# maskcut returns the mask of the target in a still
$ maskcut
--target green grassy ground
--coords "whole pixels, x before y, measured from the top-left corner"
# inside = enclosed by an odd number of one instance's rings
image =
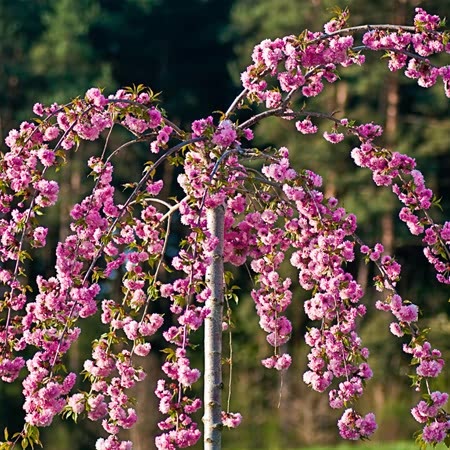
[[[297,449],[298,450],[366,450],[364,449],[371,450],[418,450],[419,447],[412,441],[407,442],[379,442],[377,443],[371,442],[355,444],[341,444],[334,446],[320,446]],[[435,447],[435,450],[445,450],[448,448],[443,444],[442,444]]]
[[[296,448],[289,449],[285,447],[281,449],[281,447],[272,448],[271,450],[416,450],[420,448],[412,441],[407,441],[403,442],[371,442],[348,444],[340,444],[333,446],[320,446]],[[435,447],[433,450],[447,450],[447,447],[443,444],[442,444]],[[235,450],[245,450],[236,448]],[[257,450],[256,448],[251,450]],[[251,449],[244,449],[249,450]]]

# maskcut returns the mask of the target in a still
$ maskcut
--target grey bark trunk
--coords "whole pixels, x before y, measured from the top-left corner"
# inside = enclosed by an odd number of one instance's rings
[[[212,259],[206,274],[206,282],[211,291],[210,297],[205,304],[212,311],[205,321],[205,330],[204,351],[205,357],[204,380],[204,450],[221,450],[221,435],[222,429],[221,414],[222,408],[221,404],[222,390],[222,323],[224,296],[224,268],[223,257],[224,235],[224,207],[220,206],[216,208],[207,210],[207,225],[211,235],[217,237],[219,241],[217,246],[213,252]]]

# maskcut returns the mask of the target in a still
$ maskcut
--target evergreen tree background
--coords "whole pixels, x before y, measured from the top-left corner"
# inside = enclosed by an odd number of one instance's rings
[[[123,86],[142,83],[162,93],[163,105],[172,121],[187,128],[191,121],[225,109],[239,91],[239,73],[249,64],[252,47],[263,39],[299,33],[304,29],[319,30],[332,14],[332,7],[350,7],[352,25],[367,23],[404,23],[411,20],[415,6],[422,6],[430,12],[444,16],[450,12],[450,0],[383,0],[368,2],[333,0],[77,0],[76,5],[69,0],[0,0],[0,137],[2,142],[10,129],[31,117],[34,102],[64,102],[84,93],[90,86],[100,86],[110,93]],[[242,412],[244,420],[240,428],[224,434],[224,449],[248,448],[273,449],[337,441],[336,418],[328,406],[327,398],[312,392],[303,384],[302,374],[306,366],[306,351],[302,336],[308,326],[302,308],[303,293],[299,288],[291,308],[291,318],[296,328],[288,349],[296,361],[282,380],[262,367],[258,361],[268,353],[265,338],[258,330],[258,323],[244,273],[234,273],[241,288],[239,305],[230,305],[236,326],[233,332],[233,377],[232,410]],[[288,122],[273,120],[264,122],[257,131],[257,142],[262,145],[287,146],[296,157],[298,167],[309,168],[323,175],[326,194],[335,196],[359,218],[359,235],[370,242],[379,241],[403,263],[403,277],[399,289],[405,298],[410,297],[424,309],[424,319],[432,329],[431,339],[450,361],[450,333],[448,293],[436,283],[421,251],[420,241],[408,234],[397,218],[399,207],[388,189],[374,188],[370,175],[353,164],[348,141],[333,146],[317,136],[300,136]],[[341,82],[326,87],[324,95],[308,103],[308,109],[326,112],[336,111],[337,117],[379,122],[385,129],[384,144],[415,157],[430,186],[442,201],[443,211],[441,219],[448,219],[450,208],[450,127],[449,103],[439,86],[427,90],[421,89],[400,74],[391,74],[384,64],[369,63],[361,68],[344,71]],[[371,364],[375,373],[361,409],[375,410],[382,431],[375,435],[376,439],[408,439],[416,427],[408,411],[414,403],[405,373],[407,361],[401,355],[401,342],[388,332],[389,317],[373,313],[372,307],[378,295],[370,286],[373,268],[358,260],[352,268],[360,283],[367,288],[366,303],[370,311],[362,327],[362,336],[371,351]],[[68,207],[84,192],[85,182],[82,164],[87,155],[99,151],[95,144],[83,145],[60,175],[61,197],[58,207],[48,218],[54,243],[67,233]],[[138,391],[140,420],[138,427],[130,432],[138,450],[153,448],[154,424],[159,418],[153,392],[156,380],[160,377],[158,355],[143,360],[149,375]],[[47,449],[92,449],[97,425],[85,421],[80,426],[62,421],[42,434]],[[15,429],[22,422],[23,412],[20,408],[21,387],[2,384],[0,390],[0,426]],[[135,180],[149,151],[143,146],[133,148],[125,154],[118,175],[119,180]],[[88,331],[71,352],[68,367],[79,370],[88,350],[90,337]],[[33,262],[33,273],[52,272],[52,254],[43,254]],[[175,187],[176,173],[166,168],[163,175],[167,185]],[[443,390],[450,388],[449,369],[438,387]],[[374,54],[367,56],[373,63],[383,55]],[[168,253],[176,254],[175,241]],[[114,293],[114,283],[104,288]],[[199,354],[198,366],[203,365]]]

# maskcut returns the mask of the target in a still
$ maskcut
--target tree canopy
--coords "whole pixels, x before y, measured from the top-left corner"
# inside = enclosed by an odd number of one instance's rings
[[[300,256],[296,250],[285,251],[282,241],[289,238],[299,243],[301,233],[307,233],[313,245],[302,241],[306,253],[314,254],[315,231],[295,228],[287,211],[276,210],[280,197],[277,182],[294,189],[301,187],[308,195],[322,185],[322,193],[308,198],[300,208],[318,208],[319,220],[332,236],[339,228],[350,229],[351,212],[359,217],[358,239],[380,242],[380,247],[363,247],[363,256],[345,254],[348,282],[354,279],[364,290],[376,274],[378,264],[394,280],[397,260],[405,269],[395,289],[381,295],[368,289],[366,320],[360,331],[364,342],[377,353],[371,366],[378,377],[368,385],[368,401],[362,400],[363,409],[373,408],[382,421],[391,423],[389,398],[411,409],[407,381],[389,375],[404,373],[410,360],[398,355],[399,345],[378,330],[389,327],[373,307],[392,310],[400,325],[391,326],[392,334],[410,334],[421,340],[406,324],[413,323],[419,307],[424,325],[431,327],[430,339],[448,355],[448,290],[434,283],[435,275],[422,253],[420,226],[435,230],[426,216],[415,222],[415,213],[404,209],[398,218],[398,202],[388,188],[374,187],[371,171],[355,168],[354,162],[376,172],[374,165],[364,160],[361,148],[367,151],[378,132],[367,125],[373,120],[380,123],[386,132],[378,137],[372,158],[396,165],[410,177],[398,184],[405,192],[412,186],[427,193],[430,186],[436,197],[423,199],[441,205],[433,214],[437,224],[446,220],[450,189],[446,175],[450,166],[448,153],[448,99],[441,88],[418,89],[414,80],[399,76],[381,64],[374,64],[380,55],[374,56],[361,75],[361,67],[349,68],[339,73],[341,80],[328,84],[321,95],[288,99],[292,111],[280,110],[265,121],[253,120],[266,110],[280,108],[284,83],[296,83],[282,79],[271,79],[267,90],[251,85],[267,74],[258,72],[258,64],[275,71],[260,54],[282,51],[268,41],[253,52],[253,73],[251,68],[243,79],[248,95],[248,103],[241,96],[238,122],[231,112],[217,112],[214,119],[208,117],[214,110],[223,110],[239,91],[237,75],[248,63],[255,43],[267,38],[292,34],[301,47],[306,35],[298,35],[302,29],[320,30],[329,12],[323,16],[317,12],[334,5],[324,2],[308,2],[299,9],[296,1],[216,1],[173,2],[127,0],[127,1],[86,1],[83,8],[73,8],[69,1],[0,2],[0,130],[3,135],[20,120],[30,120],[30,105],[35,104],[37,135],[42,132],[42,142],[26,136],[35,125],[23,126],[6,144],[11,148],[26,146],[29,138],[36,147],[35,162],[44,166],[32,175],[33,188],[14,189],[13,206],[36,213],[36,221],[15,219],[26,231],[32,247],[67,244],[75,233],[78,237],[95,230],[88,230],[85,216],[102,194],[89,196],[92,188],[114,193],[114,202],[106,204],[102,196],[102,215],[111,228],[103,228],[97,250],[111,244],[115,203],[127,206],[129,216],[116,232],[127,233],[123,227],[139,228],[131,210],[144,215],[146,226],[156,229],[166,257],[161,259],[156,252],[146,263],[155,273],[169,266],[190,272],[182,267],[193,256],[203,255],[202,240],[208,232],[200,218],[212,206],[203,188],[212,185],[208,196],[220,195],[220,188],[229,189],[227,207],[248,225],[230,222],[224,250],[231,265],[224,274],[227,284],[226,325],[233,335],[234,358],[228,357],[223,371],[240,382],[234,388],[233,409],[242,411],[245,418],[238,444],[255,439],[252,429],[262,430],[256,439],[261,447],[270,445],[272,429],[282,429],[272,438],[278,442],[312,443],[310,434],[298,429],[298,420],[306,424],[319,440],[330,442],[337,435],[327,427],[338,419],[320,406],[326,403],[298,384],[298,371],[305,372],[306,349],[302,337],[313,343],[315,313],[310,312],[314,301],[324,300],[320,289],[311,297],[303,288],[308,284],[292,287],[292,295],[305,303],[305,313],[299,308],[290,310],[273,331],[267,323],[265,331],[270,332],[267,339],[257,333],[258,320],[264,324],[264,305],[257,304],[271,289],[288,298],[288,280],[297,278],[304,265],[320,263],[311,256]],[[94,341],[94,367],[104,347],[109,315],[115,316],[124,312],[108,301],[124,294],[124,302],[132,310],[138,308],[140,254],[148,253],[149,237],[142,237],[142,243],[120,242],[137,259],[121,265],[106,253],[100,260],[102,264],[120,265],[105,273],[97,267],[86,270],[78,288],[93,275],[90,281],[100,286],[80,295],[97,296],[103,302],[103,325],[87,318],[79,340],[55,369],[79,370],[81,362],[89,358],[91,339]],[[29,284],[23,293],[28,304],[51,289],[52,265],[61,273],[63,257],[39,249],[30,262],[22,253],[23,273],[29,273]],[[352,23],[403,23],[411,16],[412,7],[406,2],[362,6],[351,1]],[[140,362],[157,367],[160,359],[167,355],[165,374],[184,366],[184,381],[179,381],[186,388],[198,375],[184,360],[183,353],[167,353],[165,339],[154,336],[150,344],[157,350],[164,350],[162,357],[153,352]],[[266,273],[266,268],[249,265],[249,270],[258,273],[259,288],[250,285],[245,270],[240,270],[248,254],[237,242],[245,236],[254,240],[255,253],[263,248],[274,267]],[[167,297],[183,305],[186,292],[170,292],[175,276],[169,269],[152,282],[150,274],[144,281],[146,298]],[[98,426],[86,425],[82,432],[65,424],[56,425],[59,432],[43,435],[51,449],[52,439],[64,442],[70,432],[78,437],[72,448],[92,448],[92,439],[98,433]],[[151,302],[145,308],[155,322],[153,332],[160,326],[158,317],[170,318],[164,329],[167,334],[181,312],[175,307]],[[75,417],[84,384],[79,380],[63,415]],[[20,411],[18,388],[2,386],[2,399],[15,410]],[[155,430],[144,425],[144,432],[129,435],[142,448],[149,448]],[[271,394],[277,374],[260,374],[259,361],[280,370],[283,388]],[[3,410],[2,422],[11,430],[20,426],[22,412],[12,415]],[[124,417],[112,418],[106,426],[127,428],[135,419],[129,410]],[[2,255],[3,291],[7,293],[7,272],[15,273],[8,256]],[[38,215],[55,200],[55,186],[60,185],[60,200],[38,226]],[[310,365],[304,381],[322,391],[323,372],[319,381]],[[112,170],[109,159],[91,159],[86,168],[87,155],[110,155],[123,161]],[[169,215],[164,211],[173,199],[191,195],[191,203],[182,201]],[[415,425],[400,414],[396,422],[402,431],[413,431]],[[157,394],[161,402],[169,401],[170,389],[158,383]],[[149,183],[146,195],[130,196],[124,188],[132,189]],[[151,222],[174,215],[170,236],[168,229]],[[341,434],[348,434],[348,424],[357,417],[349,413],[341,419]],[[432,388],[443,391],[449,388],[447,371]],[[144,422],[161,420],[155,409],[142,412]],[[146,339],[135,343],[132,352],[145,354],[149,343]],[[279,171],[297,170],[296,184],[278,175]],[[439,14],[448,9],[448,2],[435,2],[428,7]],[[222,420],[230,426],[235,426],[240,418],[228,411]],[[310,417],[305,405],[316,403],[320,421]],[[238,174],[233,187],[223,187],[229,171]],[[439,409],[445,398],[436,394],[427,404]],[[118,91],[108,101],[104,94],[122,86],[136,84],[125,91]],[[282,239],[271,246],[267,243],[269,228]],[[251,192],[262,196],[247,204],[242,192]],[[274,414],[266,414],[282,397],[284,407]],[[206,295],[202,284],[194,293],[200,304]],[[438,354],[414,355],[440,364]],[[392,148],[416,158],[397,160]],[[38,442],[34,428],[28,428],[28,443]],[[201,308],[193,310],[191,320],[204,320]],[[416,163],[427,179],[427,188],[414,170]],[[432,59],[436,67],[445,66],[445,55]],[[208,157],[199,141],[213,142]],[[332,402],[339,403],[339,388],[333,386]],[[164,200],[162,208],[152,203],[159,192]],[[33,333],[51,328],[50,321],[36,327]],[[46,175],[57,160],[58,170],[47,180]],[[171,157],[148,156],[169,149]],[[347,212],[333,224],[325,218]],[[273,357],[267,357],[267,344],[276,347]],[[366,417],[367,435],[373,426],[371,415]],[[364,365],[364,348],[354,344]],[[329,82],[335,81],[333,71],[324,71]],[[380,249],[396,257],[382,260]],[[91,185],[83,179],[91,172],[95,180]],[[438,268],[440,263],[429,253],[425,255]],[[283,370],[292,362],[295,376]],[[5,196],[3,216],[6,218],[9,200]],[[8,167],[8,152],[4,151],[3,168]],[[134,335],[130,326],[125,330],[126,339]],[[298,203],[292,190],[283,193]],[[251,318],[256,303],[259,320]],[[91,85],[106,89],[85,92]],[[425,244],[433,247],[431,231]],[[271,211],[282,215],[272,222]],[[202,341],[192,335],[193,347]],[[75,153],[68,151],[72,145],[81,148]],[[278,262],[277,251],[287,254]],[[76,118],[81,110],[88,120]],[[358,118],[360,126],[345,118]],[[9,195],[7,180],[2,194]],[[10,312],[1,316],[8,324]],[[235,437],[225,437],[235,447]],[[75,202],[79,211],[69,213]],[[262,218],[245,216],[258,212]],[[147,91],[139,83],[153,86]],[[135,300],[126,298],[134,290]],[[69,258],[78,259],[75,249]],[[117,133],[105,131],[112,125]],[[126,143],[132,135],[133,148]],[[193,358],[192,368],[201,363]],[[197,409],[188,401],[182,405]],[[88,310],[76,313],[91,316]]]

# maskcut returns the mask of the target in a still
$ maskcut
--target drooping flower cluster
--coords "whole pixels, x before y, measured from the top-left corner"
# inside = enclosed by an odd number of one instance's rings
[[[170,134],[158,110],[144,105],[152,102],[151,96],[145,92],[138,94],[122,91],[107,100],[98,89],[89,89],[84,100],[78,99],[63,108],[56,105],[46,108],[39,104],[34,105],[34,113],[46,117],[39,124],[23,123],[19,131],[13,130],[5,140],[11,151],[5,155],[1,176],[3,189],[2,214],[11,212],[12,222],[3,221],[2,261],[17,261],[14,269],[2,269],[2,283],[10,288],[10,302],[7,297],[0,308],[8,308],[7,327],[2,330],[1,376],[4,381],[13,382],[25,362],[22,356],[14,357],[14,353],[31,346],[39,350],[27,363],[28,375],[24,381],[26,421],[31,426],[49,426],[56,414],[77,415],[87,409],[90,420],[98,420],[108,415],[103,425],[113,441],[121,448],[115,436],[120,428],[130,428],[136,420],[136,415],[124,391],[146,375],[132,364],[132,355],[147,355],[151,347],[145,338],[156,332],[162,322],[161,317],[143,316],[139,323],[123,313],[123,306],[111,300],[103,301],[102,321],[113,326],[114,333],[121,329],[132,344],[131,352],[125,349],[118,356],[111,350],[116,334],[100,339],[94,348],[93,361],[87,360],[84,367],[93,384],[92,392],[65,398],[75,383],[75,374],[59,375],[62,358],[81,330],[73,325],[78,318],[86,318],[96,313],[100,285],[90,280],[95,272],[100,278],[109,275],[126,263],[127,275],[123,285],[129,288],[124,300],[135,313],[148,301],[143,288],[148,276],[141,266],[144,261],[159,260],[164,241],[158,229],[161,216],[153,206],[145,205],[141,220],[136,219],[131,226],[122,224],[118,220],[131,210],[125,205],[115,205],[111,162],[92,157],[88,163],[96,180],[92,194],[73,207],[71,233],[58,247],[56,253],[56,276],[48,279],[37,276],[38,294],[25,308],[27,286],[18,281],[21,264],[26,259],[28,242],[34,247],[46,246],[47,229],[38,225],[37,216],[41,210],[56,203],[59,188],[56,182],[45,178],[46,172],[54,165],[61,165],[64,155],[62,149],[68,150],[81,139],[94,140],[116,120],[135,133],[161,128],[155,137],[158,141],[161,131]],[[143,240],[142,251],[124,254],[122,250],[129,245],[136,246],[136,239]],[[147,191],[141,182],[145,194],[141,198],[157,195],[162,185],[156,189],[149,183]],[[93,266],[103,252],[107,263],[104,272]],[[8,190],[24,200],[15,203]],[[112,239],[113,229],[120,223],[120,232]],[[58,139],[53,149],[48,143]],[[123,104],[115,102],[120,98]],[[128,110],[132,103],[134,110]]]
[[[426,423],[423,433],[423,441],[430,443],[441,442],[446,436],[445,432],[448,428],[446,414],[441,408],[446,402],[449,395],[438,392],[430,394],[429,381],[439,376],[444,366],[444,362],[440,351],[432,348],[430,343],[425,340],[427,330],[421,330],[417,324],[419,317],[419,307],[408,300],[403,300],[396,290],[395,286],[400,277],[401,265],[388,255],[381,256],[384,250],[382,244],[376,244],[373,250],[365,245],[361,245],[361,252],[366,255],[366,261],[374,261],[381,275],[374,277],[375,285],[378,291],[385,291],[385,298],[376,302],[376,308],[382,311],[391,312],[397,321],[390,323],[390,332],[397,337],[411,336],[410,342],[403,345],[403,351],[412,357],[412,364],[417,366],[416,375],[412,376],[414,387],[419,393],[425,385],[426,392],[423,396],[427,401],[421,400],[418,405],[411,410],[413,417],[420,423]],[[439,428],[440,432],[430,433],[430,431]]]
[[[442,225],[434,223],[428,212],[433,205],[438,203],[430,189],[426,187],[423,175],[416,167],[416,161],[407,155],[381,147],[375,144],[374,140],[382,135],[383,131],[380,126],[372,123],[357,125],[345,118],[340,120],[334,119],[335,123],[332,133],[324,132],[324,138],[331,143],[341,142],[345,137],[343,132],[336,132],[340,127],[349,134],[357,136],[361,142],[360,146],[352,149],[351,156],[357,166],[371,169],[373,180],[377,186],[392,186],[392,190],[404,206],[400,210],[399,217],[407,226],[410,232],[414,235],[426,234],[422,241],[427,245],[424,249],[424,253],[428,260],[435,267],[437,280],[444,284],[450,284],[450,252],[448,248],[450,233],[450,222],[446,221]],[[308,117],[302,121],[296,121],[296,128],[303,134],[315,133],[319,130]]]
[[[200,437],[200,432],[190,416],[192,414],[201,408],[202,402],[198,399],[190,399],[185,396],[178,399],[180,392],[174,383],[167,388],[164,380],[159,380],[157,388],[155,392],[160,401],[159,410],[164,414],[170,415],[166,420],[159,423],[158,427],[165,432],[155,438],[156,448],[169,450],[179,448],[183,448],[194,445]]]
[[[283,187],[284,194],[294,206],[299,215],[286,223],[293,247],[299,249],[291,256],[291,264],[299,270],[299,283],[304,289],[313,291],[313,297],[304,304],[305,311],[310,320],[322,322],[320,327],[312,327],[305,336],[306,342],[312,348],[308,358],[308,370],[304,375],[304,381],[316,391],[323,392],[329,388],[334,379],[342,379],[337,388],[330,391],[330,405],[334,408],[340,408],[362,395],[364,384],[372,376],[372,372],[366,361],[369,354],[368,350],[362,346],[356,331],[356,319],[364,315],[367,308],[358,304],[362,296],[362,290],[350,274],[342,268],[345,263],[354,259],[354,243],[346,237],[352,235],[356,228],[355,216],[347,214],[334,198],[326,200],[318,189],[321,185],[321,178],[312,172],[306,171],[296,183],[286,183]]]
[[[233,212],[241,215],[242,219],[233,225],[227,235],[233,245],[239,249],[240,260],[231,254],[230,260],[242,264],[247,256],[252,257],[251,268],[257,275],[257,287],[251,291],[262,329],[268,333],[267,340],[274,349],[274,355],[263,360],[264,367],[286,370],[291,364],[291,355],[280,351],[289,339],[292,328],[290,321],[283,315],[291,302],[290,279],[283,279],[279,273],[279,267],[289,246],[300,249],[292,255],[291,263],[300,270],[299,280],[302,287],[315,292],[314,298],[305,302],[305,310],[312,321],[321,320],[321,328],[312,328],[306,337],[307,343],[313,348],[309,356],[309,370],[304,377],[305,381],[316,390],[323,392],[329,387],[334,379],[343,378],[337,389],[330,391],[330,404],[337,409],[362,395],[364,383],[373,375],[366,361],[369,350],[362,348],[360,339],[356,333],[356,318],[365,315],[365,307],[358,304],[363,292],[352,277],[341,268],[344,263],[354,259],[353,242],[345,239],[354,233],[356,225],[354,216],[346,214],[344,209],[339,207],[336,199],[325,200],[317,189],[321,184],[321,178],[309,171],[299,175],[290,165],[288,149],[282,147],[262,170],[267,179],[267,185],[259,187],[261,212],[246,213],[247,203],[245,197],[239,195],[228,202]],[[274,186],[278,186],[286,200],[281,201]],[[362,430],[359,437],[367,437]]]
[[[445,413],[442,408],[448,402],[448,394],[435,391],[428,395],[426,400],[420,401],[411,411],[414,418],[420,423],[428,423],[424,428],[422,437],[424,442],[428,443],[441,442],[443,441],[449,432],[450,426],[447,415]]]
[[[256,310],[260,318],[259,322],[262,329],[267,333],[267,341],[274,349],[274,355],[261,362],[266,367],[281,370],[287,369],[291,363],[291,358],[289,354],[279,352],[289,339],[292,329],[291,323],[283,314],[292,301],[291,282],[289,278],[283,279],[279,272],[280,265],[283,261],[289,244],[282,229],[274,224],[278,215],[282,216],[285,212],[280,208],[275,212],[266,209],[262,214],[256,213],[248,214],[245,221],[248,225],[250,234],[254,234],[257,247],[260,253],[251,263],[251,268],[257,275],[257,288],[253,289],[251,294],[256,306]]]
[[[373,434],[377,427],[375,421],[374,413],[370,413],[363,417],[356,413],[351,409],[347,409],[341,418],[338,422],[338,426],[340,434],[344,439],[355,440],[369,437]]]
[[[392,190],[405,206],[400,210],[399,218],[405,222],[412,234],[417,235],[426,234],[422,241],[428,246],[423,250],[429,262],[436,268],[438,282],[450,285],[450,263],[448,247],[448,230],[450,226],[449,222],[439,225],[435,224],[427,212],[434,203],[433,192],[426,187],[422,173],[416,169],[416,164],[414,159],[398,152],[393,152],[384,148],[380,148],[373,144],[373,140],[380,132],[367,134],[361,126],[355,131],[361,140],[362,144],[352,150],[351,155],[358,166],[369,168],[373,173],[373,179],[377,185],[392,186]]]

